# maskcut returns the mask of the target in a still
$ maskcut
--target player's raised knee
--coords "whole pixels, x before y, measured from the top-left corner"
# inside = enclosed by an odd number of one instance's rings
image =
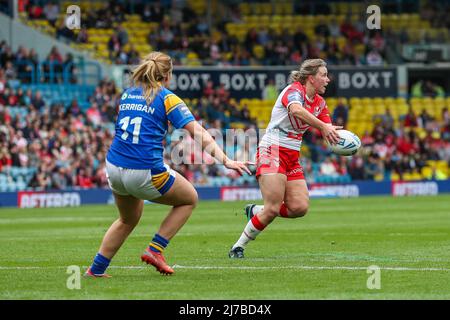
[[[297,203],[297,204],[289,206],[288,209],[289,211],[289,215],[293,217],[301,217],[305,216],[309,208],[309,204],[307,203]]]
[[[191,198],[191,205],[195,208],[197,206],[199,198],[198,195],[197,191],[194,190],[194,192],[192,192],[192,194],[190,198]]]
[[[192,208],[195,208],[197,206],[199,199],[197,191],[193,188],[190,190],[184,192],[182,200],[183,198],[181,205],[185,205],[192,206]]]

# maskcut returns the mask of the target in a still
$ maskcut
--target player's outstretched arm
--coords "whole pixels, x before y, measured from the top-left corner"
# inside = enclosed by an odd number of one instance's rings
[[[322,136],[331,144],[334,144],[338,142],[340,138],[337,130],[344,128],[341,126],[335,126],[331,124],[322,121],[309,112],[299,103],[293,103],[289,105],[288,113],[290,113],[304,122],[317,129],[321,131]]]
[[[247,162],[236,161],[229,159],[212,137],[197,121],[191,121],[184,127],[190,134],[192,138],[196,141],[201,141],[202,150],[207,152],[221,163],[225,165],[227,168],[236,170],[242,175],[244,171],[251,175],[251,171],[246,166],[253,163]]]

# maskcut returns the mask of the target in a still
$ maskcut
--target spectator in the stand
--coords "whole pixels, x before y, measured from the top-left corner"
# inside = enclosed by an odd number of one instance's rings
[[[414,111],[411,106],[410,106],[406,115],[404,119],[404,127],[417,127],[418,125],[418,120],[416,115]]]
[[[325,38],[329,37],[330,33],[329,27],[328,26],[324,19],[321,19],[316,25],[314,29],[316,35],[319,36],[325,37]]]
[[[429,123],[434,120],[434,117],[428,113],[427,109],[424,108],[417,119],[418,123],[418,126],[422,128],[426,128]]]
[[[213,96],[211,96],[209,100],[209,102],[206,109],[207,113],[208,120],[213,121],[222,117],[221,109],[222,107],[219,98],[217,98]]]
[[[409,134],[405,134],[401,136],[400,136],[397,141],[397,149],[401,154],[405,155],[410,154],[411,151],[416,151],[418,150],[418,146],[415,145],[411,138],[411,135]]]
[[[219,100],[222,103],[226,103],[230,97],[230,94],[229,90],[225,89],[225,85],[226,84],[222,83],[215,89],[214,94]]]
[[[25,97],[26,97],[22,87],[19,87],[17,91],[17,102],[18,106],[25,106],[27,105]]]
[[[382,116],[381,114],[381,125],[386,129],[393,129],[394,127],[395,122],[393,116],[392,116],[390,108],[386,107],[385,112]]]
[[[89,122],[93,124],[94,127],[98,127],[100,125],[102,118],[101,119],[101,114],[98,107],[97,103],[93,103],[90,108],[88,108],[86,112],[86,116]]]
[[[241,121],[252,122],[251,115],[247,105],[245,104],[244,104],[241,109],[240,112],[240,118],[243,120]]]
[[[15,61],[15,57],[13,52],[11,48],[5,44],[1,51],[0,52],[0,67],[2,67],[4,68],[8,62],[14,63],[13,62]]]
[[[262,99],[265,100],[270,100],[275,101],[277,98],[279,93],[277,87],[275,86],[275,82],[273,78],[270,78],[264,88],[262,92]]]
[[[39,6],[35,1],[29,9],[29,15],[30,19],[38,19],[42,18],[43,14],[43,8],[40,6]]]
[[[28,185],[28,187],[30,187],[36,190],[44,190],[51,189],[52,183],[51,178],[47,173],[40,170],[38,170],[34,175],[30,181]]]
[[[24,101],[24,105],[27,106],[31,104],[32,104],[33,98],[33,93],[31,89],[27,89],[27,90],[23,99]]]
[[[45,17],[50,24],[51,25],[54,27],[55,27],[57,19],[58,19],[59,11],[58,5],[55,3],[50,2],[45,5],[43,9],[43,14],[44,12]]]
[[[420,80],[411,86],[411,95],[414,97],[445,97],[445,93],[444,89],[440,86],[434,83],[430,80],[422,81],[424,80]]]
[[[426,80],[423,86],[423,94],[424,96],[435,97],[443,97],[445,96],[445,92],[442,87],[433,82],[429,80]]]
[[[334,109],[332,117],[333,123],[336,123],[336,125],[343,126],[344,128],[347,126],[349,109],[348,105],[346,104],[344,98],[339,98],[338,103]]]
[[[365,169],[365,178],[371,180],[373,180],[382,173],[381,161],[377,155],[370,155],[368,159],[368,164],[366,164]]]
[[[4,74],[5,74],[7,80],[17,79],[17,72],[12,62],[11,61],[7,61],[6,63],[5,70]]]
[[[3,98],[7,105],[12,106],[12,107],[17,105],[18,103],[18,98],[13,89],[11,89],[7,88],[5,91],[4,96]]]
[[[70,83],[75,84],[77,81],[75,74],[76,69],[73,55],[71,53],[67,53],[61,65],[62,76],[59,80]]]
[[[16,54],[16,58],[15,65],[17,69],[17,78],[25,83],[31,81],[31,73],[32,69],[31,62],[29,59],[29,55],[28,51],[25,47],[21,46],[19,46],[19,47]]]
[[[165,13],[165,11],[160,2],[156,2],[152,5],[151,12],[151,22],[154,22],[161,23],[164,17]]]
[[[0,97],[1,99],[1,95],[5,89],[7,80],[6,79],[4,72],[4,70],[0,68]]]
[[[377,49],[373,49],[369,51],[366,56],[366,61],[367,65],[372,66],[382,66],[384,63],[383,58]]]
[[[324,176],[336,177],[338,174],[336,168],[331,159],[331,158],[327,157],[320,165],[320,174]]]
[[[44,78],[46,82],[56,82],[61,81],[63,59],[57,47],[53,46],[45,61],[43,65],[44,73]]]
[[[174,32],[171,28],[169,20],[165,19],[162,23],[160,28],[158,42],[158,48],[166,50],[170,49],[173,43],[175,36]]]
[[[140,60],[139,52],[138,52],[133,44],[131,44],[130,47],[130,49],[127,54],[128,56],[128,64],[133,65],[137,64],[141,61]]]
[[[411,90],[411,96],[414,97],[423,97],[423,92],[422,88],[423,84],[423,80],[420,80],[418,81],[412,85]]]
[[[145,4],[145,5],[142,11],[140,11],[141,13],[141,20],[144,22],[152,22],[152,12],[149,4]]]
[[[102,164],[95,170],[95,173],[92,179],[93,184],[97,187],[102,188],[108,187],[108,183],[107,178],[105,172],[105,166],[106,165]]]
[[[108,42],[108,48],[110,59],[112,59],[112,60],[116,58],[118,53],[120,52],[121,46],[119,39],[117,35],[118,34],[112,34],[112,35]]]
[[[124,50],[124,48],[120,48],[116,55],[116,59],[114,61],[115,64],[127,64],[129,59],[127,54]]]
[[[42,95],[41,91],[36,91],[36,92],[34,96],[31,101],[31,104],[34,106],[35,110],[40,111],[44,108],[46,104],[42,96]]]
[[[108,122],[112,123],[115,122],[116,113],[115,109],[107,104],[103,104],[101,108],[102,122]]]
[[[93,188],[92,175],[90,172],[91,170],[89,169],[81,168],[76,178],[76,185],[82,188]]]
[[[125,15],[124,11],[125,11],[121,4],[119,4],[115,3],[113,8],[111,14],[113,17],[114,22],[119,23],[121,23],[125,21]]]
[[[64,190],[73,185],[69,175],[67,175],[67,169],[64,167],[56,167],[53,172],[51,177],[51,181],[52,189]]]
[[[57,28],[56,33],[56,38],[59,40],[72,41],[76,40],[75,32],[71,29],[67,28],[66,21],[64,20],[62,20],[60,26]]]
[[[6,147],[2,147],[4,148],[0,148],[0,172],[5,171],[9,168],[11,167],[12,163],[11,155]]]
[[[128,33],[125,28],[121,25],[120,24],[117,28],[117,36],[121,47],[125,46],[128,43],[129,39]]]
[[[211,97],[213,97],[215,93],[214,86],[214,84],[212,80],[208,80],[205,87],[204,86],[203,92],[203,96],[207,98],[208,100]]]
[[[335,17],[336,16],[332,16],[332,17],[328,25],[329,30],[331,38],[336,38],[340,36],[341,36],[340,29],[340,27]]]
[[[77,40],[75,40],[79,43],[88,43],[89,39],[88,31],[87,30],[86,25],[83,25],[79,32],[78,31]]]
[[[181,24],[183,21],[183,11],[180,5],[177,1],[172,1],[170,10],[170,18],[173,23],[177,25]]]
[[[445,122],[443,123],[447,123],[450,122],[450,115],[449,111],[447,107],[443,107],[445,108],[442,108],[441,113],[441,119]]]
[[[73,117],[78,117],[79,115],[83,115],[83,112],[80,107],[78,101],[78,99],[73,99],[71,103],[67,109],[66,110],[66,117],[69,115]]]

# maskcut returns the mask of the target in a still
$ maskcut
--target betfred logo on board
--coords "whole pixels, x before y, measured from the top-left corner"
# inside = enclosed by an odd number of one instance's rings
[[[310,186],[309,194],[311,198],[312,197],[359,197],[359,189],[357,185],[328,185],[314,184]]]
[[[66,207],[81,206],[81,199],[79,193],[75,192],[64,192],[66,193],[58,192],[18,192],[18,208],[38,208],[61,207]]]
[[[392,196],[401,196],[422,195],[437,195],[439,192],[439,188],[437,182],[393,182],[392,189]]]
[[[261,192],[259,188],[251,188],[229,187],[224,187],[222,188],[221,189],[221,200],[224,201],[248,200],[262,200],[262,197]]]

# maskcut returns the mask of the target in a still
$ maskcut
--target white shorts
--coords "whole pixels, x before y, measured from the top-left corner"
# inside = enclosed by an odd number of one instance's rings
[[[137,198],[145,200],[152,200],[160,197],[168,191],[174,183],[176,174],[168,165],[164,165],[166,171],[160,172],[154,175],[150,169],[129,169],[116,166],[107,161],[106,162],[106,174],[109,185],[113,192],[120,195],[131,195]]]

